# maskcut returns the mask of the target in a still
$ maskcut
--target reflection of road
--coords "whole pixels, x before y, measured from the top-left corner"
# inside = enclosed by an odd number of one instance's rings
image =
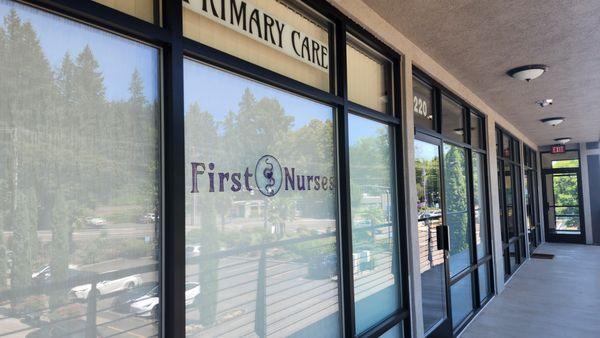
[[[307,264],[281,261],[268,259],[266,265],[266,305],[266,321],[268,335],[277,337],[294,335],[305,336],[317,335],[324,336],[338,336],[338,287],[336,279],[312,279],[308,277]],[[204,329],[199,323],[200,314],[196,308],[189,308],[187,316],[188,330],[197,336],[228,336],[237,337],[254,335],[255,330],[259,258],[230,257],[219,260],[217,291],[217,306],[216,325]],[[357,301],[382,291],[397,282],[391,274],[391,258],[389,254],[383,253],[377,256],[378,262],[373,270],[360,272],[355,275]],[[197,264],[187,264],[186,269],[187,281],[199,282],[198,268]],[[208,292],[205,287],[201,292]]]
[[[308,272],[306,264],[279,261],[268,259],[266,264],[267,286],[266,295],[267,311],[267,329],[269,335],[280,336],[287,336],[324,318],[330,316],[334,319],[329,328],[333,333],[337,328],[338,294],[337,282],[330,279],[307,279]],[[188,328],[197,336],[233,336],[238,337],[252,335],[255,329],[256,303],[258,279],[258,266],[259,258],[230,257],[219,260],[216,326],[204,329],[198,325],[199,313],[196,309],[190,309],[187,314]],[[198,268],[197,264],[188,264],[186,268],[187,281],[199,281]]]
[[[101,235],[106,234],[107,238],[113,239],[124,238],[142,238],[145,236],[154,236],[155,232],[155,224],[122,223],[120,224],[109,224],[100,228],[95,228],[87,227],[75,230],[73,233],[73,240],[77,241],[92,240],[98,239]],[[52,230],[39,230],[37,232],[38,240],[42,242],[50,242],[52,239]],[[8,239],[8,238],[12,237],[12,231],[4,231],[4,237]]]
[[[116,293],[100,297],[97,301],[97,310],[96,323],[98,326],[98,331],[104,336],[118,335],[120,337],[148,337],[157,335],[157,326],[154,319],[150,318],[143,318],[127,313],[119,313],[112,308],[114,299],[120,294]],[[24,337],[28,334],[37,331],[38,327],[27,323],[19,318],[13,318],[9,316],[9,303],[0,305],[0,337]],[[157,262],[150,257],[145,258],[127,259],[117,259],[79,267],[79,270],[99,272],[128,269],[138,267],[151,265]],[[78,313],[83,315],[72,319],[78,319],[83,321],[87,320],[87,301],[75,301],[74,303],[80,305]],[[143,283],[157,282],[158,278],[158,273],[153,271],[140,274]],[[84,333],[82,333],[75,336],[84,336]]]

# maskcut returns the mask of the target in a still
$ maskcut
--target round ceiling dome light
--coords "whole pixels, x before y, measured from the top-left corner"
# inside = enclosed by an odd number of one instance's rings
[[[546,118],[539,120],[542,122],[546,124],[550,125],[554,127],[563,122],[565,118],[561,117],[549,117],[551,118]]]
[[[518,80],[526,81],[528,82],[539,77],[548,70],[548,66],[541,64],[535,64],[531,65],[527,65],[511,69],[506,73],[510,76]]]
[[[565,144],[571,141],[571,138],[567,137],[562,137],[564,138],[558,138],[554,139],[554,141],[562,144]]]

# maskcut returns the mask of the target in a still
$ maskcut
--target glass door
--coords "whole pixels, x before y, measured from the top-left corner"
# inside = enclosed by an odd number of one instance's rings
[[[441,149],[440,141],[434,138],[423,135],[418,135],[415,141],[415,156],[416,182],[418,199],[417,203],[418,217],[418,230],[422,292],[424,331],[431,337],[451,335],[452,329],[448,314],[447,254],[448,250],[447,229],[443,224],[440,157]]]
[[[585,239],[583,217],[580,206],[580,178],[578,169],[566,168],[545,170],[544,175],[544,193],[545,197],[544,202],[546,221],[547,240],[553,242],[567,242],[584,243]]]

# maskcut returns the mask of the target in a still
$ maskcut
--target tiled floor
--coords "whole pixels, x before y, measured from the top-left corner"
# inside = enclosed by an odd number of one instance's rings
[[[501,295],[497,296],[463,332],[461,338],[529,337],[558,338],[600,337],[600,246],[594,246],[570,244],[544,244],[535,252],[556,254],[553,260],[535,259],[528,260],[506,286]]]

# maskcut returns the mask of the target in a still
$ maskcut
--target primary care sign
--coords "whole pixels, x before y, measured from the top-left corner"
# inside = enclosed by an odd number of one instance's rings
[[[217,23],[225,26],[282,52],[292,57],[310,65],[324,72],[328,72],[328,64],[329,58],[327,45],[316,39],[308,36],[285,22],[263,10],[243,0],[183,0],[183,6]]]

